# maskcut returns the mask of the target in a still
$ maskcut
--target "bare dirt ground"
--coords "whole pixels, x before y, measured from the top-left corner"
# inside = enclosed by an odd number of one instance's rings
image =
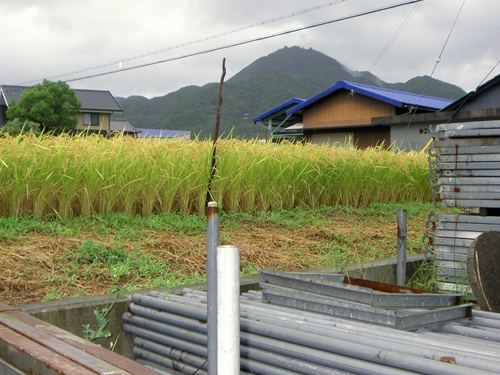
[[[294,229],[286,229],[272,223],[244,223],[236,229],[225,228],[221,224],[220,243],[240,246],[242,270],[266,268],[288,270],[326,267],[395,256],[397,248],[396,225],[395,215],[386,217],[360,216],[345,214],[329,214],[329,224],[304,226]],[[71,269],[67,254],[85,239],[91,239],[106,245],[114,240],[106,236],[97,236],[93,233],[83,233],[78,238],[32,233],[13,240],[0,240],[0,261],[2,265],[0,275],[0,301],[12,305],[17,305],[45,300],[51,293],[65,299],[77,295],[94,295],[107,293],[112,284],[119,288],[131,281],[126,279],[117,282],[104,274],[85,277],[82,269]],[[194,274],[203,275],[205,271],[205,233],[180,234],[146,230],[141,232],[139,238],[125,242],[122,246],[131,251],[137,247],[137,241],[141,241],[140,251],[158,257],[172,268],[188,276]],[[425,217],[409,217],[408,222],[408,245],[410,253],[421,253],[425,250],[420,240],[425,229]],[[328,250],[332,243],[336,245],[335,254]],[[132,287],[140,288],[141,284],[133,284]]]

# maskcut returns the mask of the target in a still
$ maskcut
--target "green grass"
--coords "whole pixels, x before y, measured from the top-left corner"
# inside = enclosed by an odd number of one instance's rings
[[[39,237],[53,239],[55,246],[60,241],[69,240],[63,249],[47,260],[38,261],[37,253],[33,254],[28,266],[19,275],[24,281],[36,278],[38,283],[48,287],[44,300],[50,300],[88,295],[94,293],[88,286],[97,285],[124,290],[159,288],[169,288],[180,285],[205,282],[205,273],[198,267],[179,267],[188,264],[194,257],[204,265],[206,220],[205,215],[196,213],[167,212],[145,216],[122,213],[111,213],[62,218],[51,216],[26,216],[19,219],[0,217],[0,244],[26,246]],[[403,203],[375,203],[360,207],[350,206],[319,206],[315,209],[300,207],[289,210],[252,211],[248,212],[233,211],[220,213],[220,243],[240,245],[242,231],[248,234],[246,241],[252,242],[252,232],[256,229],[271,236],[275,233],[280,236],[274,239],[278,247],[273,250],[278,261],[282,255],[295,267],[329,268],[376,259],[395,256],[396,240],[396,210],[404,208],[408,213],[408,223],[415,234],[407,238],[408,254],[423,253],[421,238],[425,229],[423,225],[429,211],[433,210],[432,204],[419,202]],[[261,268],[259,258],[250,257],[241,259],[241,277],[256,276]],[[308,245],[298,245],[293,240],[301,236],[314,236],[315,248]],[[379,225],[394,229],[394,233],[380,233]],[[177,238],[178,245],[170,245],[169,236]],[[379,236],[387,236],[381,242]],[[270,232],[262,231],[270,227]]]

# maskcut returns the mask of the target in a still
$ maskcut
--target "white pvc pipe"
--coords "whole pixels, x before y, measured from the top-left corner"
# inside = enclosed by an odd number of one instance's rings
[[[239,279],[240,259],[240,251],[239,247],[233,246],[217,246],[217,362],[217,375],[235,375],[240,373],[240,323],[239,300],[240,283]]]

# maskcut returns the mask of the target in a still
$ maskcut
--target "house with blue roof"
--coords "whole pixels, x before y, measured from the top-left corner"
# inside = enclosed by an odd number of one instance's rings
[[[293,140],[303,138],[302,123],[302,115],[300,114],[290,116],[286,115],[286,111],[302,103],[305,99],[296,98],[292,98],[253,118],[254,123],[262,123],[267,132],[268,139],[280,140],[284,139]]]
[[[283,108],[275,111],[271,110],[254,118],[255,122],[260,121],[264,123],[271,115],[279,113],[278,120],[282,120],[286,130],[293,125],[295,129],[301,128],[305,140],[321,145],[336,146],[344,146],[355,145],[360,148],[365,148],[380,145],[394,145],[399,148],[419,150],[423,148],[431,138],[426,130],[410,126],[397,128],[382,124],[373,125],[372,118],[431,112],[434,112],[450,104],[451,100],[365,85],[341,80],[334,85],[308,99],[303,100],[283,111]],[[288,125],[292,119],[301,120],[294,124]]]
[[[372,119],[372,125],[377,126],[389,126],[393,129],[406,129],[411,121],[411,127],[422,129],[428,129],[440,124],[451,123],[460,123],[480,121],[489,121],[500,120],[500,75],[498,75],[488,81],[480,85],[472,91],[436,112],[426,113],[408,114],[396,116],[378,117]]]

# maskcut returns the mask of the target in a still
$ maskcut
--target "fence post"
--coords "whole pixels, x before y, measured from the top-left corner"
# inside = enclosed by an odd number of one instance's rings
[[[406,245],[407,227],[407,210],[398,210],[397,215],[397,233],[398,237],[397,244],[397,285],[402,286],[406,286],[407,262],[406,257],[407,243]]]
[[[207,253],[206,269],[207,285],[207,357],[208,373],[211,375],[217,374],[217,249],[219,242],[219,226],[218,207],[216,202],[209,202],[206,209],[207,225],[206,239]]]

